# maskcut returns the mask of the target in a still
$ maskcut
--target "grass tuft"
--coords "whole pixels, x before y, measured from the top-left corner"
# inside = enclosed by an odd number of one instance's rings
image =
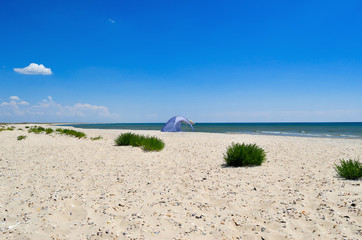
[[[125,134],[121,134],[118,138],[115,139],[115,144],[118,146],[123,146],[134,145],[130,142],[133,141],[135,139],[136,135],[137,134],[131,133],[123,133]]]
[[[30,133],[41,134],[39,133],[45,132],[45,128],[44,128],[40,126],[33,126],[35,127],[31,127],[28,131]]]
[[[265,160],[266,155],[264,150],[256,145],[257,144],[244,144],[232,143],[232,145],[227,148],[227,151],[225,155],[224,153],[224,159],[229,166],[257,166],[262,164]]]
[[[142,141],[142,148],[146,151],[161,151],[164,147],[165,145],[163,141],[156,137],[152,136],[153,137],[145,137]]]
[[[21,135],[20,134],[17,138],[18,141],[19,139],[19,141],[24,139],[28,137],[27,136]]]
[[[362,177],[362,164],[357,160],[351,160],[353,159],[346,160],[342,159],[341,161],[340,159],[340,165],[336,165],[335,163],[335,169],[339,176],[340,176],[346,179],[352,180],[356,180]]]
[[[90,138],[92,141],[97,140],[103,139],[103,137],[101,136],[97,136],[99,137],[92,137]]]
[[[56,132],[60,133],[61,134],[67,135],[79,138],[79,139],[82,138],[86,138],[86,134],[82,132],[77,131],[69,129],[63,129],[59,128],[55,130],[57,131]]]
[[[5,128],[4,127],[0,128],[0,132],[3,131],[12,131],[16,128],[13,126]]]
[[[35,127],[31,127],[28,131],[30,133],[41,134],[39,133],[45,132],[46,134],[50,134],[54,132],[55,131],[51,128],[46,128],[46,129],[42,127],[38,126],[33,126]]]
[[[86,138],[86,134],[82,132],[79,132],[74,130],[58,128],[58,129],[54,130],[58,133],[75,137],[80,138]],[[50,134],[54,132],[55,131],[51,128],[46,128],[46,129],[42,127],[38,126],[33,126],[35,127],[31,127],[28,131],[29,133],[33,133],[38,134],[44,132],[47,134]],[[97,140],[99,139],[94,139]]]
[[[160,139],[156,137],[150,137],[136,134],[128,132],[130,133],[126,133],[122,134],[115,139],[115,144],[118,146],[126,146],[141,147],[143,150],[148,151],[159,151],[163,149],[165,145],[163,141]]]
[[[50,134],[54,132],[55,131],[51,128],[46,128],[45,130],[46,134]]]

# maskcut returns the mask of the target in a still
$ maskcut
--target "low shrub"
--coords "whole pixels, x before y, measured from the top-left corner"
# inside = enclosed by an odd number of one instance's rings
[[[29,126],[25,126],[25,128],[28,128],[26,129],[31,128]]]
[[[146,137],[142,135],[138,135],[133,133],[125,133],[118,136],[115,140],[115,144],[118,146],[127,146],[129,145],[135,147],[141,147],[143,150],[148,151],[159,151],[163,149],[165,145],[163,141],[160,139],[156,137]]]
[[[20,135],[17,137],[17,140],[22,140],[26,138],[28,136]]]
[[[55,130],[57,131],[56,132],[60,133],[61,134],[67,135],[79,138],[86,138],[86,134],[82,132],[77,131],[70,129],[63,129],[59,128]]]
[[[142,142],[142,146],[145,151],[159,151],[163,149],[165,145],[163,141],[157,138],[152,136],[153,137],[145,137]]]
[[[244,144],[232,143],[232,145],[227,148],[227,151],[225,155],[224,153],[224,159],[229,166],[257,166],[262,164],[265,160],[266,155],[264,150],[256,145],[257,144]]]
[[[55,131],[51,128],[46,128],[48,129],[45,129],[46,134],[50,134],[54,132]]]
[[[336,165],[335,163],[335,169],[339,176],[340,176],[346,179],[352,180],[356,180],[362,177],[362,164],[357,160],[348,159],[350,160],[342,160],[344,159],[340,160],[340,165]]]
[[[30,133],[41,134],[39,133],[45,132],[46,134],[50,134],[54,132],[55,131],[51,128],[46,128],[46,129],[42,127],[38,126],[33,126],[35,127],[31,127],[28,131]]]
[[[103,139],[103,137],[101,136],[97,136],[99,137],[92,137],[90,138],[92,141],[97,140]]]
[[[132,145],[131,142],[136,136],[136,134],[130,133],[126,133],[122,134],[118,137],[115,140],[115,144],[118,146],[123,146]]]
[[[44,128],[40,126],[33,126],[35,127],[31,127],[28,131],[30,133],[41,134],[39,133],[45,132],[45,128]]]

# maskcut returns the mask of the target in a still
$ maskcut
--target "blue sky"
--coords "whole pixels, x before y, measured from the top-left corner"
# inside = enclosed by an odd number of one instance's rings
[[[362,1],[138,1],[40,1],[2,0],[0,6],[0,122],[22,122],[26,121],[51,122],[164,122],[174,115],[182,115],[198,122],[269,122],[292,121],[362,121]]]

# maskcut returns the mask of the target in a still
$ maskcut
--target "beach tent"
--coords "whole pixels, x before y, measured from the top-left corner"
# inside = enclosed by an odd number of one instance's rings
[[[168,120],[168,121],[163,127],[161,131],[164,132],[178,132],[182,131],[181,124],[181,123],[185,123],[190,125],[193,131],[193,127],[192,124],[194,124],[195,123],[190,120],[186,119],[185,117],[179,116],[175,116]]]

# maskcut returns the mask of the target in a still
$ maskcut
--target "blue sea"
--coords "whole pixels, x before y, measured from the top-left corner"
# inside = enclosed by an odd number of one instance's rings
[[[289,136],[312,137],[341,138],[362,138],[362,122],[326,122],[324,123],[197,123],[193,126],[195,132],[226,133],[241,133],[261,135],[274,135]],[[164,123],[108,123],[106,124],[69,124],[66,126],[72,126],[77,128],[98,129],[118,129],[141,130],[159,130],[163,127]],[[182,130],[188,132],[192,131],[190,126],[183,124],[182,126]]]

